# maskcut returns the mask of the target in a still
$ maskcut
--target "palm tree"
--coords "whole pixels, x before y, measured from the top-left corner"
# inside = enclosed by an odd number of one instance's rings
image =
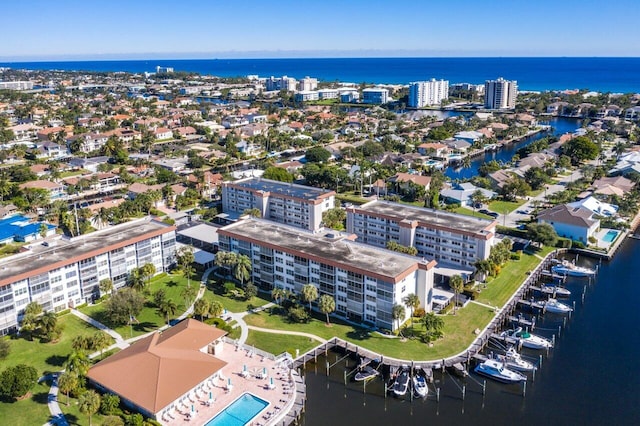
[[[42,333],[49,339],[56,327],[57,323],[57,318],[56,314],[52,311],[48,311],[39,317],[37,322],[40,329]]]
[[[70,372],[63,372],[58,378],[58,387],[61,392],[66,395],[67,400],[66,403],[67,407],[69,404],[69,394],[77,389],[79,385],[79,380],[78,376],[74,373]]]
[[[398,322],[398,329],[400,334],[401,334],[400,325],[400,320],[405,318],[406,314],[405,306],[396,304],[392,307],[392,319]]]
[[[167,324],[169,324],[169,317],[174,316],[178,309],[178,308],[175,302],[171,299],[165,299],[162,304],[158,307],[158,312],[165,317]]]
[[[89,368],[91,363],[85,351],[80,350],[74,350],[68,357],[63,366],[67,370],[75,373],[80,376],[85,376]]]
[[[431,339],[436,337],[440,335],[442,330],[444,326],[444,320],[433,312],[429,312],[421,320],[422,324],[425,328],[425,334],[427,338],[427,341],[431,341]]]
[[[325,313],[326,317],[327,325],[330,325],[329,314],[335,311],[336,306],[335,301],[333,297],[327,294],[323,294],[319,299],[318,305],[321,312]]]
[[[413,318],[415,310],[415,309],[419,308],[420,304],[420,300],[418,296],[414,293],[410,293],[402,299],[403,302],[405,306],[409,308],[411,313],[411,324],[413,327]]]
[[[92,426],[92,415],[96,413],[100,407],[100,396],[94,390],[88,390],[81,394],[78,400],[78,408],[80,412],[89,416],[89,425]]]
[[[458,295],[463,291],[464,287],[464,282],[463,278],[459,275],[455,275],[451,277],[450,278],[449,286],[454,290],[455,295],[454,314],[455,315],[457,307],[458,301]]]
[[[236,263],[238,257],[236,253],[224,251],[219,251],[216,255],[214,262],[215,266],[222,267],[227,271]],[[225,273],[228,274],[228,272]]]
[[[182,297],[184,297],[185,301],[185,306],[187,307],[191,305],[192,301],[195,297],[197,294],[197,289],[194,287],[188,286],[183,288],[181,292]]]
[[[477,189],[472,193],[470,197],[473,205],[473,210],[475,214],[476,208],[476,207],[479,203],[481,205],[485,203],[488,199],[480,189]]]
[[[240,281],[242,286],[244,286],[244,282],[250,278],[251,274],[252,266],[251,260],[247,255],[240,254],[237,258],[237,260],[233,267],[233,273],[234,277]]]
[[[203,298],[199,298],[194,304],[194,313],[199,316],[201,321],[203,319],[204,315],[208,314],[210,306],[210,305],[209,301]]]
[[[134,289],[138,291],[143,291],[146,283],[144,277],[142,273],[141,268],[135,268],[130,271],[129,276],[129,280],[130,286]]]
[[[102,358],[104,349],[109,347],[111,340],[108,335],[101,331],[97,331],[91,338],[92,345],[95,350],[99,350]]]
[[[208,315],[215,317],[217,317],[221,315],[224,311],[224,307],[221,302],[217,301],[212,301],[209,306]]]
[[[142,276],[147,282],[148,285],[150,282],[151,277],[156,274],[156,269],[154,265],[151,263],[146,263],[140,268],[140,272]]]
[[[318,297],[318,292],[317,287],[312,284],[307,284],[302,287],[301,293],[304,301],[308,303],[309,305],[310,312],[312,308],[311,303],[317,299]]]
[[[285,290],[281,288],[277,287],[274,287],[271,293],[272,298],[275,300],[278,305],[279,305],[281,301],[285,296]]]
[[[99,284],[100,291],[104,294],[110,294],[112,293],[114,288],[113,283],[113,281],[109,278],[105,278],[100,281]]]

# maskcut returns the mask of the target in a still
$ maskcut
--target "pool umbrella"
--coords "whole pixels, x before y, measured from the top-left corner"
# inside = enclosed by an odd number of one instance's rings
[[[195,408],[193,404],[191,406],[191,413],[193,414],[195,412]]]
[[[266,379],[267,375],[267,371],[266,367],[263,367],[263,375]]]
[[[273,377],[270,377],[270,387],[272,388],[276,387],[274,385],[274,382]]]

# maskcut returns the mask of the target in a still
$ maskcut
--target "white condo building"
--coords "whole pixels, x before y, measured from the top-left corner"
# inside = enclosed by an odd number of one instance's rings
[[[280,288],[299,293],[304,285],[312,284],[318,288],[318,293],[331,295],[336,303],[336,314],[357,322],[388,329],[395,329],[397,322],[393,320],[392,309],[394,305],[402,305],[404,297],[413,292],[419,297],[421,305],[427,312],[431,310],[435,261],[430,261],[354,242],[355,236],[338,233],[334,231],[322,232],[310,232],[257,219],[241,221],[218,230],[220,246],[222,250],[243,254],[249,257],[252,263],[252,280],[258,286],[264,289]],[[404,322],[407,318],[401,318],[400,323]]]
[[[175,252],[176,246],[175,227],[147,219],[141,219],[68,240],[63,239],[50,243],[47,247],[40,245],[33,246],[28,252],[19,254],[3,259],[0,271],[0,335],[5,335],[16,330],[26,307],[31,302],[38,302],[44,310],[56,312],[83,304],[94,299],[100,295],[99,284],[101,280],[108,278],[112,280],[115,288],[124,286],[131,270],[149,263],[154,265],[157,273],[165,271],[175,262]]]
[[[445,80],[440,80],[430,79],[432,80],[415,82],[411,83],[409,87],[409,97],[408,106],[415,108],[421,108],[426,106],[439,105],[441,104],[442,100],[448,99],[449,81]]]
[[[385,248],[388,241],[393,241],[404,246],[416,247],[419,256],[435,259],[438,263],[473,271],[475,261],[487,259],[494,241],[497,222],[453,213],[376,200],[362,205],[347,208],[347,232],[357,235],[359,242]]]
[[[362,90],[363,96],[363,100],[362,98],[363,103],[372,104],[384,104],[388,103],[390,99],[389,96],[389,90],[385,88],[366,88]]]
[[[311,91],[316,90],[318,85],[318,81],[316,78],[312,78],[308,76],[298,81],[298,91],[304,92],[307,91]]]
[[[506,80],[501,77],[496,80],[489,80],[485,82],[485,108],[490,109],[511,109],[515,108],[517,93],[518,89],[517,85],[517,81],[512,81]]]
[[[232,182],[224,182],[222,188],[222,204],[224,213],[242,213],[248,209],[259,209],[262,218],[313,231],[319,230],[322,226],[322,213],[334,207],[335,197],[334,191],[259,178],[248,178]]]

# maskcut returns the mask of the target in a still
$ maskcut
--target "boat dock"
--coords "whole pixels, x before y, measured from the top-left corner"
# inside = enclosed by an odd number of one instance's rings
[[[529,300],[521,299],[516,302],[520,305],[526,306],[533,309],[543,309],[544,307],[543,305],[531,299]]]

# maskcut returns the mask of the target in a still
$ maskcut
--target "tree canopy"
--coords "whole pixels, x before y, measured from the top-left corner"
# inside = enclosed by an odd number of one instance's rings
[[[19,364],[15,366],[9,367],[0,374],[0,395],[11,398],[18,398],[27,394],[35,384],[38,378],[37,370],[34,367],[23,364]]]
[[[263,178],[268,179],[284,182],[289,182],[287,183],[293,182],[294,176],[285,169],[281,167],[270,166],[264,171]]]
[[[584,161],[597,159],[600,149],[597,144],[585,136],[578,136],[565,143],[562,148],[563,154],[567,155],[571,160],[572,164],[577,165]]]
[[[307,150],[305,154],[305,158],[307,162],[316,163],[324,163],[328,161],[332,154],[326,149],[320,146],[316,146],[311,148]]]

